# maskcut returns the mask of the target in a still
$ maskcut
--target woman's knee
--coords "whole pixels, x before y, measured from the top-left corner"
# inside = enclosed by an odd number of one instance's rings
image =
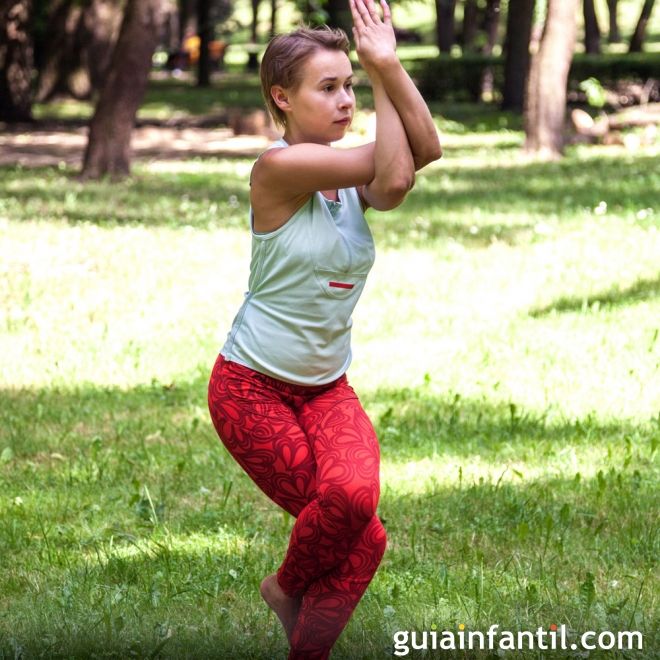
[[[320,485],[318,489],[320,505],[327,516],[337,524],[349,530],[357,530],[362,528],[370,522],[376,512],[379,496],[379,485],[377,480],[368,483],[354,484],[344,484]]]

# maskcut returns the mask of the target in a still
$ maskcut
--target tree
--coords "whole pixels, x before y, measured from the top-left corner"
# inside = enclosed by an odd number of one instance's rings
[[[449,53],[454,43],[455,37],[455,16],[456,0],[435,0],[436,12],[436,34],[438,47],[441,53]]]
[[[211,6],[212,0],[197,0],[197,29],[200,40],[199,48],[198,71],[197,83],[199,87],[209,87],[210,83],[211,63],[209,49],[210,42],[212,41],[214,31],[211,18]]]
[[[181,48],[186,38],[195,34],[196,32],[197,0],[178,0],[179,20],[179,47]]]
[[[526,136],[525,147],[528,152],[533,152],[544,158],[556,158],[561,154],[563,147],[563,131],[566,109],[567,85],[569,71],[575,47],[577,26],[576,15],[579,0],[548,0],[546,20],[538,52],[533,56],[528,80],[525,110],[525,130]]]
[[[130,170],[130,141],[137,111],[146,89],[152,58],[156,45],[162,16],[160,0],[128,0],[118,40],[112,58],[110,68],[92,119],[82,173],[83,178],[96,179],[108,174],[114,178],[128,175]]]
[[[583,10],[585,29],[585,49],[588,54],[600,54],[601,50],[600,45],[601,33],[594,4],[594,0],[583,0]]]
[[[277,31],[277,22],[278,4],[278,0],[271,0],[271,11],[270,26],[269,35],[271,39],[274,37]]]
[[[655,0],[644,0],[644,2],[638,22],[630,42],[629,52],[641,52],[642,50],[646,34],[646,28],[652,12]]]
[[[609,28],[608,39],[609,43],[619,43],[621,40],[620,32],[618,22],[618,0],[607,0],[607,3],[609,15]]]
[[[508,7],[506,32],[504,49],[505,55],[505,63],[502,108],[522,112],[524,103],[525,88],[529,71],[530,55],[530,43],[535,5],[536,0],[509,0]]]
[[[486,4],[484,22],[484,28],[486,35],[486,41],[481,51],[487,55],[491,55],[493,51],[494,47],[497,42],[498,29],[501,10],[501,0],[487,0]]]
[[[110,65],[111,55],[118,36],[122,13],[120,0],[55,0],[44,10],[45,29],[37,31],[39,51],[37,64],[39,72],[37,99],[42,102],[47,101],[60,94],[80,99],[87,99],[101,88]]]
[[[486,40],[482,49],[483,54],[487,55],[491,55],[497,41],[501,4],[500,0],[487,0],[485,12],[484,25],[486,36]],[[494,85],[494,76],[492,67],[486,67],[483,73],[481,83],[481,97],[486,98],[492,96]]]
[[[324,7],[328,14],[327,23],[330,26],[343,29],[347,34],[351,35],[352,20],[350,11],[347,0],[325,0]]]
[[[15,122],[32,121],[32,97],[33,45],[29,27],[32,9],[32,0],[4,0],[0,5],[0,121]]]
[[[465,0],[463,17],[462,40],[463,52],[468,51],[473,49],[478,30],[478,24],[479,12],[477,0]]]
[[[196,8],[197,12],[197,31],[199,38],[198,76],[197,83],[199,87],[208,87],[211,83],[211,72],[212,66],[218,62],[212,58],[210,47],[215,38],[215,30],[218,23],[222,23],[232,14],[232,0],[197,0]],[[253,34],[256,34],[256,23],[253,23]]]
[[[250,50],[248,55],[247,70],[255,73],[259,68],[259,66],[256,48],[258,36],[257,34],[258,22],[258,13],[261,0],[251,0],[252,15],[251,28],[251,41],[252,49]]]

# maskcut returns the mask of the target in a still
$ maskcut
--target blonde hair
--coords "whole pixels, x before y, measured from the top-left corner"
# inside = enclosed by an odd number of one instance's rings
[[[310,56],[321,49],[342,51],[348,56],[350,49],[350,43],[346,34],[343,30],[326,26],[316,28],[302,27],[290,33],[275,36],[269,43],[262,57],[260,68],[260,76],[263,96],[268,110],[276,123],[284,127],[286,123],[285,113],[278,107],[271,95],[271,86],[278,85],[286,89],[295,90],[302,81],[302,70],[305,63]]]

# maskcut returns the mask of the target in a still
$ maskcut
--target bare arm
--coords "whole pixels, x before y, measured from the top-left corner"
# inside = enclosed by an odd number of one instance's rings
[[[415,165],[415,171],[443,156],[436,128],[424,99],[397,58],[379,68],[380,77],[385,90],[395,107],[405,129]]]
[[[414,163],[403,124],[380,79],[375,75],[372,80],[374,100],[376,111],[376,138],[374,154],[375,175],[371,181],[360,189],[361,196],[367,205],[382,211],[392,209],[400,204],[414,184]]]
[[[252,171],[252,186],[266,186],[270,191],[280,191],[282,197],[291,197],[292,193],[296,194],[341,188],[346,188],[368,183],[375,177],[374,154],[375,146],[373,142],[359,147],[348,149],[336,149],[328,146],[311,143],[296,144],[285,148],[272,149],[264,153],[257,161]]]
[[[372,84],[376,114],[375,173],[373,180],[359,190],[364,202],[378,210],[388,210],[400,204],[414,183],[414,160],[404,126],[395,106],[387,92],[380,69],[380,62],[395,54],[396,42],[391,22],[387,17],[382,22],[376,13],[375,8],[371,3],[372,15],[363,0],[349,0],[354,24],[353,31],[358,56],[361,64],[369,76]]]
[[[351,8],[355,24],[359,29],[354,31],[357,40],[361,29],[366,35],[373,34],[379,36],[382,47],[374,51],[369,58],[361,62],[372,82],[376,75],[400,117],[409,143],[416,170],[441,157],[442,153],[436,128],[426,103],[400,62],[396,54],[390,10],[386,0],[380,0],[383,14],[382,22],[378,14],[373,0],[351,0]]]

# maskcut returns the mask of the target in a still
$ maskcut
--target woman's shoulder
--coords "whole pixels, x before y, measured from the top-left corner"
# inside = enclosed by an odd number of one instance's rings
[[[283,137],[271,143],[265,150],[258,154],[252,165],[249,182],[251,187],[253,182],[253,175],[256,169],[258,170],[263,164],[267,162],[274,152],[274,150],[279,150],[288,146],[290,146],[284,141]]]

